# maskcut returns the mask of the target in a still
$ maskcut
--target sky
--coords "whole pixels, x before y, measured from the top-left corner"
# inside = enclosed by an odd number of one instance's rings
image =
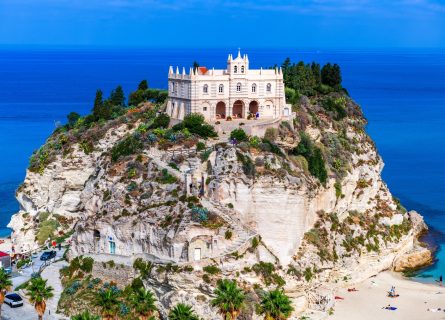
[[[280,0],[232,0],[228,1],[216,0],[199,1],[192,0],[0,0],[0,45],[86,46],[141,47],[193,47],[197,48],[230,46],[259,47],[356,48],[445,48],[445,0]]]

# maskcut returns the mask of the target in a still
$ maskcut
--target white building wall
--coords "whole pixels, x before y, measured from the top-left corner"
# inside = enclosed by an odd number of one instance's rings
[[[241,118],[246,118],[249,113],[249,106],[251,102],[257,103],[260,118],[280,118],[286,105],[284,91],[283,76],[280,69],[250,70],[248,56],[241,57],[240,52],[235,60],[230,54],[227,64],[227,69],[193,70],[186,74],[184,68],[181,74],[177,68],[175,73],[170,66],[169,75],[169,97],[167,105],[167,112],[172,118],[182,120],[188,113],[197,112],[203,114],[207,121],[214,121],[220,118],[229,116],[234,117],[234,113],[241,114]],[[241,101],[243,106],[242,110],[234,110],[235,101]],[[225,103],[224,112],[217,110],[218,103]],[[255,83],[257,89],[252,93],[252,87]],[[236,90],[239,83],[241,87],[241,91]],[[224,88],[222,93],[219,89],[221,84]],[[270,91],[266,90],[270,84]],[[206,85],[207,90],[203,90]]]

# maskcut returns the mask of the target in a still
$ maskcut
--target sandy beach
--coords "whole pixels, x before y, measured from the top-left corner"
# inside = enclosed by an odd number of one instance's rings
[[[355,292],[348,292],[347,288],[341,289],[337,295],[345,299],[343,300],[337,300],[334,313],[329,319],[342,320],[353,320],[358,319],[362,320],[387,319],[445,319],[445,288],[438,285],[430,284],[425,284],[405,279],[399,274],[391,272],[384,272],[375,277],[368,279],[359,285],[353,286],[359,291]],[[398,298],[389,298],[386,293],[389,291],[392,285],[396,287],[396,293],[400,295]],[[396,311],[381,309],[389,304],[397,309]]]

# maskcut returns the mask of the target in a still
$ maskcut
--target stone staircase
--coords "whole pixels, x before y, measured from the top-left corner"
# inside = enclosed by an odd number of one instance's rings
[[[181,221],[176,232],[179,233],[185,230],[190,223],[191,221],[191,216],[189,215],[187,216],[185,216]]]
[[[247,242],[248,242],[258,234],[245,226],[243,224],[239,219],[234,217],[233,209],[229,209],[222,204],[208,199],[201,199],[201,203],[203,206],[219,215],[222,218],[229,224],[230,228],[237,236],[236,240],[228,247],[222,252],[221,257],[235,252]]]

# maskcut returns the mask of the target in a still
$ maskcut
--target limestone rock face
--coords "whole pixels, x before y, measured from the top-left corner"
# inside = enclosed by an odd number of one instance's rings
[[[153,278],[146,280],[157,294],[162,315],[178,301],[193,304],[198,313],[207,320],[219,317],[209,303],[218,277],[234,278],[256,299],[255,287],[270,289],[281,285],[293,300],[296,311],[310,308],[325,311],[332,307],[335,289],[341,285],[349,285],[388,269],[404,270],[427,264],[432,260],[431,253],[418,245],[416,238],[427,228],[422,217],[416,212],[407,213],[393,197],[381,177],[383,162],[363,128],[364,121],[358,107],[348,102],[344,107],[350,118],[339,120],[319,105],[311,106],[311,100],[305,99],[294,125],[281,123],[275,143],[259,139],[233,146],[217,140],[205,141],[205,151],[196,151],[197,137],[187,138],[179,145],[174,143],[181,135],[160,136],[163,130],[142,133],[150,126],[145,123],[138,131],[139,120],[110,128],[95,144],[93,152],[85,153],[80,143],[75,143],[68,154],[59,156],[40,173],[29,172],[17,195],[21,210],[13,216],[9,225],[13,230],[12,239],[18,252],[37,248],[37,238],[42,242],[41,228],[47,218],[58,224],[52,235],[73,231],[69,257],[81,255],[93,257],[98,264],[112,260],[131,269],[135,260],[140,257],[162,267]],[[116,160],[110,156],[110,149],[131,134],[135,134],[143,147]],[[295,151],[306,136],[313,150],[320,151],[325,171],[324,179],[309,167],[314,155]],[[217,266],[220,270],[216,276],[206,273],[204,266]],[[257,319],[251,309],[243,319]]]
[[[428,248],[416,247],[415,246],[414,250],[410,251],[399,257],[394,261],[393,268],[395,272],[400,272],[408,270],[412,270],[429,265],[433,262],[433,257],[431,252]]]
[[[117,141],[130,132],[124,125],[110,130],[99,140],[95,149],[92,153],[86,155],[77,143],[70,154],[66,157],[59,157],[46,168],[42,174],[34,172],[28,170],[24,181],[17,193],[16,197],[20,206],[20,211],[12,217],[8,227],[13,228],[12,240],[18,252],[34,249],[38,246],[35,240],[35,226],[32,221],[39,213],[48,212],[68,218],[77,218],[84,214],[85,203],[84,199],[89,197],[86,187],[88,181],[101,170],[100,165],[100,156],[111,148]],[[29,219],[24,219],[25,215]]]

